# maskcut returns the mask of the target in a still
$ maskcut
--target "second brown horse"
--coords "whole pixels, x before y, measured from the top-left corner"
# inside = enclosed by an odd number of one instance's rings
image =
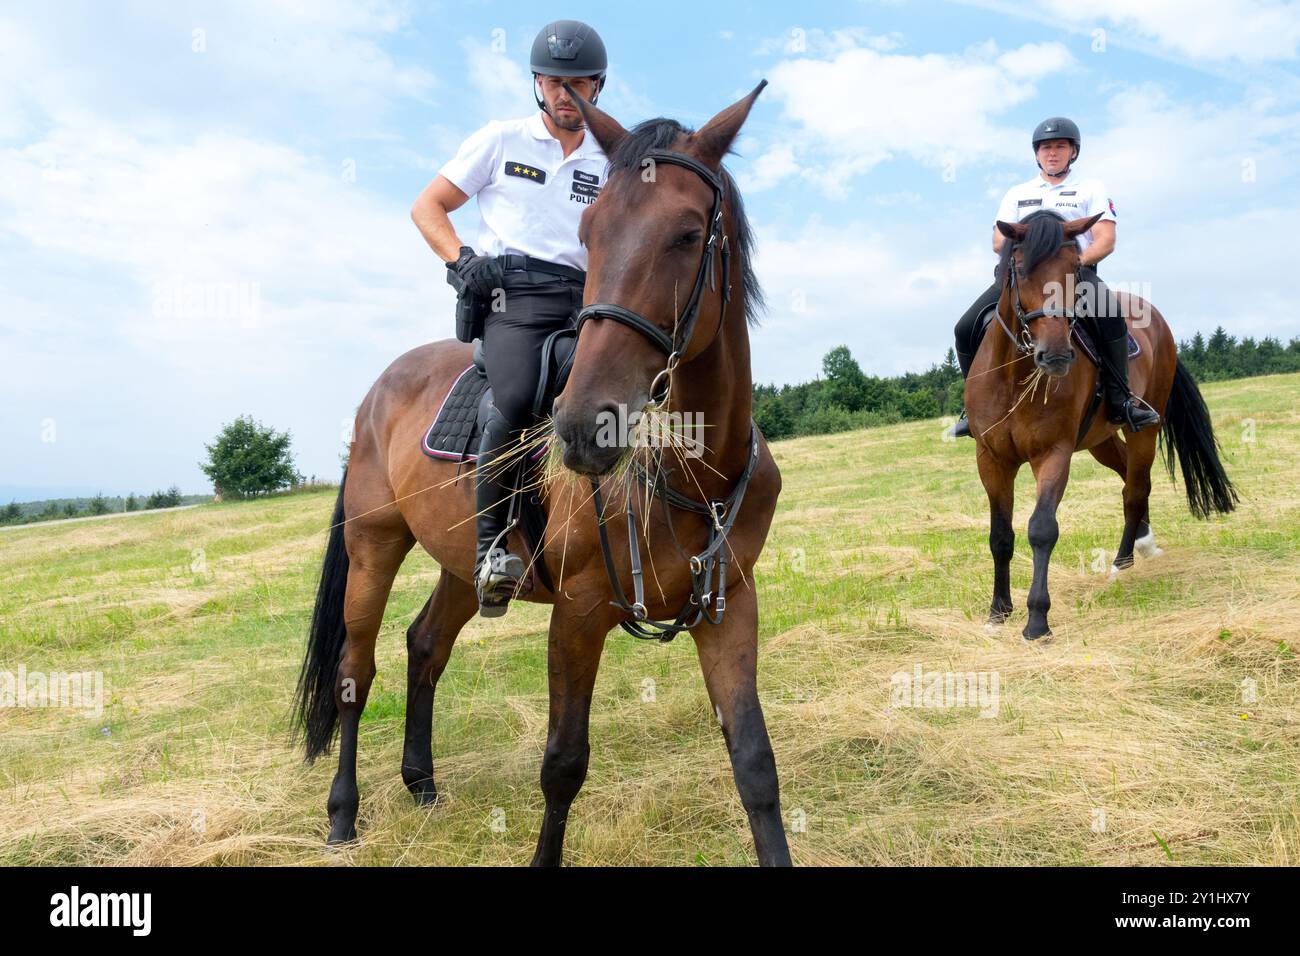
[[[1074,291],[1079,258],[1075,237],[1089,230],[1100,216],[1064,222],[1052,212],[1039,212],[1019,223],[996,223],[1005,238],[999,272],[1004,283],[996,323],[990,325],[974,359],[965,391],[971,433],[977,441],[977,464],[990,504],[990,547],[994,562],[994,588],[988,623],[1001,624],[1011,612],[1010,565],[1015,538],[1012,523],[1015,477],[1025,461],[1031,465],[1037,486],[1036,503],[1027,527],[1034,565],[1023,638],[1034,641],[1051,634],[1047,618],[1051,602],[1047,585],[1049,558],[1060,534],[1056,513],[1067,484],[1073,453],[1084,448],[1123,479],[1123,530],[1113,566],[1116,571],[1133,565],[1134,548],[1147,555],[1159,554],[1147,509],[1158,439],[1165,441],[1166,463],[1172,478],[1175,457],[1181,466],[1190,509],[1198,518],[1231,511],[1238,497],[1220,461],[1210,418],[1195,382],[1178,361],[1173,335],[1159,311],[1139,297],[1117,293],[1118,302],[1141,351],[1128,370],[1131,389],[1162,415],[1161,426],[1134,433],[1097,414],[1081,436],[1099,372],[1092,362],[1078,361],[1072,338]]]

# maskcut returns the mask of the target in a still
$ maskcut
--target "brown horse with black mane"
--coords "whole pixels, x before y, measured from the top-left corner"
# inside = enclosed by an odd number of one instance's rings
[[[1046,210],[1017,223],[996,223],[1005,238],[999,272],[1004,285],[995,316],[974,359],[965,390],[971,433],[977,440],[977,465],[991,505],[990,543],[995,569],[989,624],[1001,624],[1011,612],[1010,567],[1014,538],[1012,523],[1015,477],[1023,463],[1030,462],[1037,483],[1037,502],[1027,528],[1034,561],[1024,638],[1032,641],[1049,635],[1047,575],[1050,555],[1059,535],[1056,510],[1064,493],[1074,452],[1084,449],[1123,478],[1124,527],[1111,575],[1132,565],[1135,546],[1146,558],[1160,553],[1149,522],[1148,501],[1158,438],[1165,442],[1166,463],[1172,480],[1175,456],[1181,466],[1190,509],[1198,518],[1232,511],[1238,497],[1220,462],[1210,417],[1194,380],[1179,362],[1171,330],[1156,308],[1136,295],[1115,294],[1140,350],[1129,369],[1130,388],[1162,416],[1161,428],[1135,432],[1096,415],[1097,365],[1075,359],[1073,302],[1080,256],[1074,238],[1090,229],[1100,216],[1067,221]]]
[[[752,571],[765,542],[780,490],[780,472],[752,420],[748,325],[762,300],[750,263],[752,240],[735,183],[721,165],[763,85],[692,133],[671,120],[651,120],[630,131],[575,95],[589,128],[611,161],[607,183],[582,218],[581,235],[589,250],[589,269],[571,374],[553,406],[552,452],[565,466],[548,471],[539,490],[547,505],[547,532],[533,560],[545,562],[558,592],[539,582],[522,599],[553,604],[548,638],[549,728],[540,777],[546,805],[533,864],[559,864],[567,816],[587,772],[592,691],[606,634],[618,624],[644,637],[691,632],[761,864],[789,864],[775,762],[756,688],[758,606]],[[440,582],[407,633],[409,660],[403,780],[421,804],[436,801],[430,740],[434,692],[460,630],[479,609],[472,580],[475,551],[473,481],[454,483],[455,465],[426,459],[419,446],[429,417],[470,361],[470,346],[443,340],[400,356],[379,378],[358,410],[350,460],[337,502],[298,692],[297,715],[308,761],[327,751],[340,730],[339,766],[328,798],[331,843],[354,840],[359,798],[356,781],[357,728],[375,672],[374,646],[393,579],[417,541],[440,565]],[[620,408],[669,409],[705,418],[709,439],[701,457],[677,456],[670,470],[661,453],[599,441],[601,421]],[[650,562],[655,587],[644,588],[641,561]],[[511,551],[528,553],[516,530]],[[626,511],[627,522],[608,519],[616,507]]]

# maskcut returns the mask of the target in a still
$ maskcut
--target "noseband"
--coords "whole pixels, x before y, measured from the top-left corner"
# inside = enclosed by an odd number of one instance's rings
[[[657,164],[675,165],[692,171],[709,186],[713,194],[709,234],[703,251],[690,297],[674,325],[671,336],[641,315],[622,306],[610,303],[592,303],[578,313],[576,329],[579,335],[584,323],[593,319],[611,319],[637,331],[656,345],[667,357],[667,365],[655,378],[650,387],[650,397],[654,402],[660,385],[666,381],[690,345],[699,312],[705,286],[711,291],[716,289],[714,262],[720,255],[722,278],[722,315],[718,326],[721,330],[730,298],[729,243],[723,228],[724,183],[721,176],[693,158],[676,151],[656,150],[647,153],[645,158]]]
[[[1021,300],[1020,288],[1017,278],[1019,269],[1015,261],[1013,249],[1008,257],[1009,276],[1007,280],[1012,291],[1015,310],[1015,316],[1019,329],[1019,337],[1015,335],[1002,319],[1000,309],[995,309],[994,313],[1003,330],[1021,354],[1032,354],[1035,347],[1030,330],[1030,324],[1037,319],[1045,317],[1055,317],[1066,318],[1071,332],[1078,318],[1073,309],[1039,309],[1026,313]],[[1079,271],[1077,267],[1074,274],[1076,289],[1079,283]]]

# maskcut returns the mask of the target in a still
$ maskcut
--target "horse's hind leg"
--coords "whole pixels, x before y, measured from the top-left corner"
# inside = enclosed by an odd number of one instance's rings
[[[340,729],[339,764],[330,792],[327,805],[331,825],[328,842],[332,844],[355,840],[359,794],[356,781],[356,759],[359,722],[375,673],[374,649],[391,586],[402,561],[415,541],[403,523],[399,530],[392,528],[368,528],[349,525],[347,531],[349,564],[344,611],[347,636],[341,653],[335,690]]]
[[[1132,566],[1134,548],[1147,559],[1163,553],[1156,543],[1149,521],[1149,496],[1151,488],[1151,470],[1155,459],[1158,430],[1153,428],[1127,436],[1128,469],[1125,478],[1124,494],[1125,528],[1114,566],[1115,570]]]
[[[1127,483],[1128,459],[1127,447],[1116,435],[1112,435],[1109,439],[1091,447],[1089,451],[1098,462],[1116,472]],[[1120,542],[1112,568],[1112,576],[1120,569],[1132,565],[1132,551],[1133,541],[1127,537],[1128,524],[1126,519]]]
[[[479,609],[473,586],[444,570],[432,595],[407,632],[408,664],[408,685],[402,777],[418,804],[429,805],[437,800],[437,791],[434,783],[431,746],[432,711],[436,685],[448,661],[454,642],[463,627]]]

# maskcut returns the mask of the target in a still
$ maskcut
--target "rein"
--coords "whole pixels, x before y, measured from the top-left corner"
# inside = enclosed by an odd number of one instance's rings
[[[622,629],[637,638],[665,642],[705,620],[716,626],[722,622],[726,604],[727,538],[738,515],[748,485],[758,462],[759,444],[757,427],[752,421],[746,467],[726,499],[700,502],[669,488],[666,478],[672,471],[662,467],[662,455],[657,452],[655,475],[650,475],[638,461],[631,466],[637,480],[646,485],[662,505],[664,518],[677,549],[689,562],[692,593],[673,621],[649,619],[645,601],[643,572],[632,495],[627,496],[626,518],[633,583],[633,600],[629,602],[621,586],[605,526],[607,522],[598,479],[591,478],[602,552],[615,600],[608,602],[632,616],[633,620],[619,622]],[[638,313],[613,303],[593,303],[579,311],[576,327],[579,335],[586,321],[602,319],[614,320],[640,333],[666,354],[666,365],[655,377],[649,390],[652,404],[662,404],[671,388],[671,375],[691,344],[706,285],[711,292],[717,289],[715,258],[721,258],[721,313],[718,329],[720,335],[730,298],[730,245],[723,229],[724,182],[721,176],[691,157],[675,151],[657,150],[646,153],[646,159],[687,169],[698,175],[713,192],[709,231],[690,297],[675,322],[672,336]],[[670,507],[705,516],[709,521],[708,543],[702,552],[688,556],[678,541],[672,522]]]

